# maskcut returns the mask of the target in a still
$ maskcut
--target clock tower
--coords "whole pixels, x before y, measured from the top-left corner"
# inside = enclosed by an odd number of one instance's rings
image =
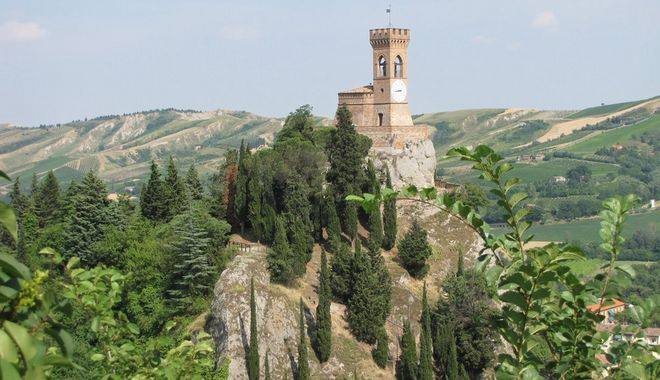
[[[370,40],[373,55],[373,78],[374,108],[376,115],[377,126],[390,126],[394,127],[413,126],[408,105],[407,88],[407,73],[408,59],[407,50],[410,39],[410,31],[406,29],[389,28],[370,30]]]
[[[371,84],[338,93],[338,104],[345,107],[352,113],[352,120],[357,132],[370,138],[372,142],[370,156],[378,168],[389,167],[394,187],[412,184],[422,187],[433,186],[435,169],[435,152],[430,137],[430,127],[426,125],[414,125],[409,109],[408,100],[408,47],[410,40],[410,29],[388,27],[369,30],[369,39],[372,50],[372,61],[373,79]]]

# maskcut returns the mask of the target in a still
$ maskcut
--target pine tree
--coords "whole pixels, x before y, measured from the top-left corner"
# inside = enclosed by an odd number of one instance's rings
[[[204,230],[200,225],[192,209],[188,210],[175,226],[176,239],[171,246],[175,259],[174,269],[172,275],[173,285],[168,291],[168,298],[178,312],[185,312],[189,306],[192,297],[208,294],[211,290],[214,269],[206,253],[209,241]]]
[[[317,357],[321,363],[325,362],[329,359],[331,351],[332,343],[331,316],[330,311],[332,292],[330,285],[330,280],[327,265],[326,253],[322,249],[321,256],[321,264],[319,272],[318,303],[316,310],[316,347]]]
[[[304,310],[302,298],[300,300],[300,309],[299,330],[300,338],[298,346],[298,367],[296,379],[299,380],[307,380],[310,378],[310,374],[308,360],[306,339],[305,322]]]
[[[348,300],[347,319],[350,330],[358,340],[372,344],[376,341],[378,329],[383,326],[390,310],[391,282],[382,255],[372,256],[361,252],[358,248],[360,244],[356,244],[356,252],[354,257],[352,289]]]
[[[432,255],[432,249],[427,240],[427,233],[415,218],[410,229],[398,245],[398,255],[405,269],[414,277],[422,277],[429,268],[425,261]]]
[[[30,194],[33,204],[35,204],[37,200],[39,189],[38,179],[36,173],[32,171],[31,181]]]
[[[404,323],[403,331],[403,335],[401,339],[401,352],[398,364],[397,365],[398,378],[402,380],[417,380],[417,371],[418,367],[417,362],[417,354],[415,341],[409,321],[407,319]]]
[[[270,369],[269,361],[269,357],[268,352],[266,354],[264,366],[264,380],[271,380]]]
[[[292,283],[295,277],[294,270],[294,261],[293,256],[286,233],[286,228],[282,217],[278,216],[276,220],[274,242],[272,248],[269,250],[267,259],[269,269],[271,276],[271,281],[284,284],[288,284]]]
[[[188,197],[186,191],[185,184],[179,176],[173,157],[170,155],[168,160],[168,164],[166,170],[167,175],[166,176],[163,185],[163,192],[167,215],[167,220],[170,220],[174,217],[184,212],[188,206]]]
[[[383,227],[384,231],[383,244],[383,249],[387,250],[391,250],[394,246],[396,242],[397,228],[397,220],[396,197],[393,197],[384,201],[383,210]],[[391,189],[392,185],[389,167],[386,168],[386,187]]]
[[[150,176],[147,183],[143,186],[140,197],[140,209],[141,213],[144,217],[153,221],[163,221],[166,219],[167,213],[165,202],[164,186],[162,181],[160,172],[157,164],[152,160],[150,171]]]
[[[254,278],[251,278],[250,285],[250,290],[251,294],[250,299],[250,340],[247,357],[247,366],[248,378],[251,380],[259,380],[259,354],[258,341],[256,303],[254,285]]]
[[[16,177],[14,181],[12,189],[9,194],[11,208],[12,207],[16,213],[17,217],[21,218],[20,216],[28,206],[29,202],[28,198],[22,193],[20,181],[20,177]]]
[[[89,171],[85,175],[81,183],[74,189],[78,192],[72,197],[71,214],[66,224],[64,245],[65,249],[65,256],[69,257],[78,256],[84,265],[92,267],[103,261],[104,257],[98,257],[91,246],[103,237],[104,228],[109,222],[109,203],[105,184],[97,177],[93,171]]]
[[[433,364],[432,343],[431,320],[431,314],[427,294],[426,284],[424,282],[422,304],[422,314],[420,323],[421,327],[420,342],[420,353],[418,373],[418,378],[421,380],[433,380]]]
[[[388,358],[389,350],[389,343],[387,333],[385,328],[381,327],[378,332],[377,337],[377,341],[376,346],[372,352],[372,357],[374,361],[379,367],[384,368],[386,367]]]
[[[352,291],[354,256],[350,251],[348,245],[341,241],[339,237],[334,237],[330,236],[331,241],[337,241],[336,247],[332,258],[331,265],[332,274],[331,279],[332,294],[337,301],[346,305]]]
[[[47,225],[54,223],[59,211],[61,200],[59,183],[52,170],[50,170],[39,186],[36,199],[35,200],[35,210],[39,220],[40,227],[44,227]]]
[[[191,199],[195,201],[202,200],[204,195],[204,189],[199,178],[199,175],[193,162],[190,166],[188,171],[186,175],[186,183]]]

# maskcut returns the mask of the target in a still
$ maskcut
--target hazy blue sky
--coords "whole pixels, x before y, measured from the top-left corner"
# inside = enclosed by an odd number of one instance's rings
[[[242,109],[264,115],[283,116],[301,104],[310,103],[318,114],[333,115],[338,91],[371,82],[371,58],[367,29],[388,25],[385,11],[388,1],[310,1],[128,0],[120,1],[60,0],[56,1],[0,0],[0,122],[34,125],[146,109],[172,107],[206,110],[219,108]],[[413,29],[409,55],[409,96],[412,113],[483,107],[530,107],[552,109],[571,109],[660,95],[660,0],[482,0],[392,1],[394,26]]]

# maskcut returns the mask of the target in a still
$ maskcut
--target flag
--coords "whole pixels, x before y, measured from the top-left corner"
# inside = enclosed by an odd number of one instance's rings
[[[391,13],[391,8],[387,8],[386,11],[386,13]]]

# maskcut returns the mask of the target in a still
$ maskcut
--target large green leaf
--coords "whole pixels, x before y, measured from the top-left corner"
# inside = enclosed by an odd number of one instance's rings
[[[15,241],[17,240],[17,225],[16,218],[14,212],[10,206],[0,201],[0,222],[8,231]]]

